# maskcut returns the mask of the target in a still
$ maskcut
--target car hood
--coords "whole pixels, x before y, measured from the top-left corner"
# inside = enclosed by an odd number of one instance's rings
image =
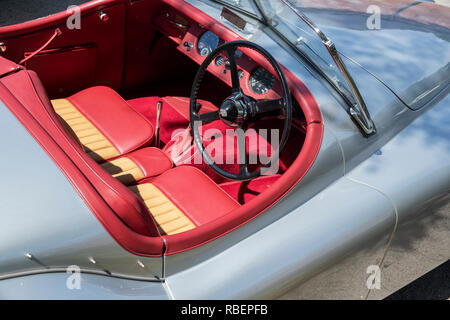
[[[447,89],[450,78],[450,8],[432,3],[404,0],[379,1],[367,0],[331,0],[320,2],[313,0],[297,0],[294,5],[311,19],[335,44],[340,53],[360,65],[390,88],[406,105],[415,110],[423,106],[443,90]],[[380,14],[379,24],[380,28],[376,28],[376,17],[374,13],[379,10]]]

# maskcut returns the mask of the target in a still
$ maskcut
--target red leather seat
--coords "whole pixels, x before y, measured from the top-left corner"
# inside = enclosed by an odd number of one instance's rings
[[[145,148],[130,152],[112,160],[116,160],[125,156],[132,160],[142,170],[148,175],[157,174],[163,170],[167,171],[158,176],[151,179],[142,180],[138,185],[127,187],[120,183],[104,170],[90,157],[85,153],[81,149],[64,129],[49,101],[44,89],[37,76],[34,72],[24,70],[3,78],[0,82],[13,92],[15,97],[55,140],[71,158],[108,206],[114,213],[116,217],[108,215],[110,211],[100,210],[94,210],[98,218],[108,229],[117,232],[128,232],[127,228],[122,229],[122,224],[140,235],[147,236],[150,240],[146,239],[146,252],[153,254],[161,254],[162,244],[159,240],[159,234],[157,228],[164,234],[175,234],[195,228],[218,218],[240,206],[235,200],[228,195],[206,175],[196,168],[184,166],[168,170],[171,163],[169,159],[164,159],[165,155],[161,155],[161,151],[155,148]],[[135,243],[136,238],[132,238],[129,243]],[[110,91],[102,89],[90,92]],[[119,237],[124,241],[129,237]],[[109,92],[108,96],[117,95]]]
[[[138,234],[150,237],[159,237],[156,225],[152,219],[145,205],[125,186],[105,171],[100,168],[99,164],[86,154],[76,142],[70,136],[55,112],[50,102],[43,86],[35,72],[23,70],[0,79],[0,86],[4,86],[10,90],[26,111],[53,137],[55,141],[74,162],[83,173],[90,183],[114,213],[115,217],[111,216],[104,210],[93,210],[101,222],[110,230],[132,230]],[[148,250],[154,250],[152,254],[161,254],[162,246],[158,245],[159,241],[151,242],[155,245]],[[2,59],[0,56],[0,64]]]
[[[150,143],[153,136],[153,127],[147,119],[128,105],[120,96],[111,89],[104,87],[94,87],[82,91],[66,99],[53,100],[52,104],[57,113],[88,154],[102,166],[105,170],[124,184],[142,200],[157,226],[161,234],[168,235],[175,234],[190,230],[214,220],[241,206],[235,200],[226,193],[213,181],[201,171],[195,168],[186,166],[179,167],[169,170],[173,165],[171,159],[163,152],[155,147],[140,148]]]
[[[173,165],[172,160],[164,152],[157,148],[151,147],[147,147],[127,154],[118,158],[102,163],[101,166],[114,177],[126,185],[136,184],[139,181],[146,178],[157,176],[170,169]]]
[[[113,90],[107,87],[98,86],[86,89],[68,98],[52,100],[52,106],[67,129],[83,148],[89,156],[97,162],[114,177],[126,185],[136,183],[140,180],[158,175],[171,168],[173,164],[170,158],[159,149],[147,147],[141,149],[152,142],[154,131],[150,121],[134,109],[119,95]]]
[[[99,86],[86,89],[68,98],[52,100],[51,102],[56,112],[67,127],[79,141],[85,150],[92,158],[98,162],[102,162],[128,153],[150,144],[152,142],[154,131],[152,124],[142,115],[129,106],[127,102],[118,94],[113,90],[107,87]]]
[[[219,218],[240,206],[241,205],[225,192],[212,180],[205,174],[197,168],[188,166],[181,166],[167,171],[161,175],[138,185],[129,187],[145,204],[153,217],[162,235],[171,235],[190,230]]]

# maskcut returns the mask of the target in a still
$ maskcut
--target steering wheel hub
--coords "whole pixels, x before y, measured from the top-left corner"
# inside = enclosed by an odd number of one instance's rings
[[[248,110],[247,103],[245,102],[242,94],[238,94],[230,97],[225,100],[219,109],[219,116],[222,121],[226,124],[235,127],[242,127],[245,123],[247,119],[248,115]]]

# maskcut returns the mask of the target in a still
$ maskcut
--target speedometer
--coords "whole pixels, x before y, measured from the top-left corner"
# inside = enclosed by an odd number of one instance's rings
[[[261,67],[257,67],[251,74],[249,80],[249,86],[252,91],[257,94],[264,94],[268,92],[273,86],[275,81],[275,77],[263,68]]]
[[[197,45],[197,49],[198,51],[201,56],[206,56],[210,53],[216,48],[217,48],[219,42],[219,38],[217,35],[210,31],[205,31],[207,32],[203,33],[199,40]]]

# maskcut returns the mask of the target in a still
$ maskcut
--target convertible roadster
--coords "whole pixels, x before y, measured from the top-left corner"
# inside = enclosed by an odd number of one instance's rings
[[[384,1],[242,0],[93,0],[46,17],[0,28],[0,137],[1,155],[0,298],[51,299],[208,299],[269,298],[383,298],[449,259],[450,119],[449,81],[450,77],[450,8],[436,4],[409,0]]]

